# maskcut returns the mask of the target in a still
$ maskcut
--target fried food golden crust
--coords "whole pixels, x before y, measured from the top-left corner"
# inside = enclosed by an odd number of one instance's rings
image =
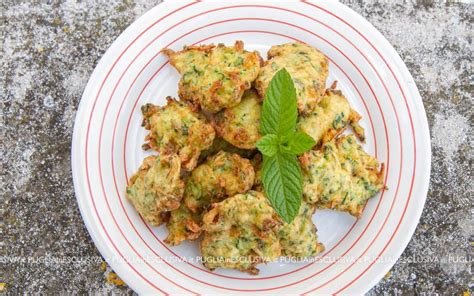
[[[215,115],[214,124],[217,134],[236,147],[243,149],[256,149],[256,143],[261,137],[259,132],[260,124],[260,116],[262,107],[261,100],[256,91],[252,90],[248,90],[244,94],[240,103],[233,107],[224,109]]]
[[[349,212],[352,216],[360,217],[365,202],[371,197],[384,188],[384,165],[379,165],[379,162],[373,157],[367,154],[357,142],[353,135],[340,137],[323,145],[322,150],[318,151],[313,150],[306,153],[299,157],[301,163],[303,179],[303,197],[309,203],[315,204],[319,208],[329,208]]]
[[[167,97],[168,102],[166,106],[161,107],[150,104],[142,105],[142,111],[144,118],[143,125],[150,132],[146,139],[147,143],[144,146],[145,149],[151,148],[159,152],[163,159],[171,155],[178,154],[184,169],[191,170],[196,166],[201,151],[207,149],[212,145],[215,134],[213,127],[209,124],[197,113],[192,110],[190,106],[183,102],[180,102]]]
[[[249,160],[241,157],[237,154],[221,151],[215,155],[208,158],[207,161],[197,167],[192,173],[186,184],[184,196],[184,201],[186,205],[191,211],[196,212],[204,210],[212,203],[217,202],[228,196],[232,196],[236,194],[245,192],[252,187],[254,180],[254,170]]]
[[[143,218],[146,221],[155,226],[162,224],[167,218],[168,212],[178,208],[184,192],[184,183],[180,178],[180,161],[178,156],[173,155],[166,162],[155,156],[150,156],[144,159],[143,163],[140,167],[138,172],[131,177],[126,190],[126,196]]]
[[[239,155],[244,158],[251,158],[257,153],[256,149],[252,150],[242,149],[239,148],[234,146],[220,137],[215,137],[213,143],[211,147],[205,150],[203,150],[200,156],[198,163],[201,163],[210,156],[216,154],[220,151],[223,151],[231,153],[235,153]]]
[[[312,112],[298,118],[297,130],[304,132],[312,137],[318,145],[323,144],[331,140],[344,131],[348,125],[352,126],[355,133],[361,141],[365,140],[364,130],[357,122],[362,118],[356,111],[351,108],[347,100],[340,91],[328,89],[323,98],[318,104]]]
[[[284,223],[284,225],[279,229],[278,234],[282,251],[282,255],[301,259],[314,256],[324,250],[323,244],[319,243],[317,238],[316,227],[312,221],[312,216],[315,210],[314,206],[302,201],[302,203],[299,212],[293,221],[289,224]]]
[[[167,243],[171,245],[179,245],[182,241],[187,240],[195,240],[200,237],[201,231],[201,225],[202,213],[193,213],[184,205],[186,204],[181,204],[179,208],[171,212],[169,220],[167,226],[169,233],[165,241]]]
[[[162,51],[169,57],[171,65],[173,65],[182,76],[179,85],[179,95],[182,99],[191,101],[206,111],[214,113],[224,108],[233,107],[239,103],[245,90],[250,88],[252,83],[258,75],[260,68],[261,58],[257,52],[249,52],[244,50],[244,45],[242,41],[236,41],[234,46],[226,46],[222,44],[216,45],[194,46],[186,47],[181,51],[175,52],[169,48]]]
[[[275,73],[284,67],[288,71],[292,78],[297,92],[298,108],[299,112],[303,114],[309,113],[315,108],[325,91],[326,80],[328,76],[328,62],[326,57],[317,49],[308,45],[300,43],[288,43],[280,45],[272,46],[268,52],[268,59],[264,64],[255,82],[255,86],[260,95],[264,97],[268,86]]]
[[[219,267],[235,269],[254,274],[258,274],[257,264],[274,260],[280,256],[281,250],[276,232],[281,222],[263,194],[255,191],[250,191],[245,194],[239,194],[213,205],[212,209],[204,215],[203,222],[204,236],[200,246],[205,266],[212,270]]]
[[[263,166],[262,155],[258,152],[251,160],[251,162],[254,168],[255,176],[254,181],[254,185],[252,186],[252,190],[263,192],[264,190],[263,186],[262,173],[262,164]]]

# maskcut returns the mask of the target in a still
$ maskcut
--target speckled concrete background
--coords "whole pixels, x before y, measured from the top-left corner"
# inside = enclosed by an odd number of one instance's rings
[[[74,118],[81,94],[96,63],[117,36],[133,21],[160,1],[115,0],[111,1],[33,1],[3,0],[1,4],[1,102],[0,133],[2,170],[0,178],[1,206],[1,249],[0,290],[7,293],[38,292],[52,293],[57,292],[133,293],[130,289],[112,284],[110,269],[104,265],[83,223],[76,203],[70,170],[70,148]],[[433,160],[429,196],[418,228],[407,249],[392,270],[369,294],[377,295],[381,293],[394,294],[450,295],[468,293],[473,290],[472,268],[473,246],[473,182],[472,177],[473,159],[472,146],[473,98],[472,48],[474,4],[459,3],[433,4],[428,1],[404,2],[343,1],[365,17],[381,31],[395,47],[411,71],[423,97],[432,134]],[[68,263],[66,258],[81,258],[74,263]]]

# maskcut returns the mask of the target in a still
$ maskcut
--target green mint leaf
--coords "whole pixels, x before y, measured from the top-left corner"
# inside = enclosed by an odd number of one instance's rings
[[[262,109],[261,124],[261,132],[263,135],[270,134],[274,134],[278,136],[284,136],[289,135],[295,131],[297,116],[297,107],[296,92],[292,78],[285,68],[283,68],[274,75],[266,91]]]
[[[268,156],[270,157],[275,155],[278,151],[278,144],[279,146],[278,138],[276,135],[272,134],[267,134],[258,141],[256,145],[258,149],[263,155]]]
[[[282,219],[290,224],[298,213],[301,204],[302,194],[302,177],[299,163],[295,155],[284,153],[277,153],[273,156],[269,157],[264,156],[263,163],[262,178],[265,192],[272,206]]]
[[[262,178],[265,192],[271,204],[275,210],[285,222],[290,223],[298,213],[301,204],[302,194],[302,181],[301,170],[296,155],[309,149],[314,145],[314,141],[303,133],[295,133],[298,113],[297,108],[296,92],[293,81],[289,73],[283,68],[274,75],[266,91],[265,98],[263,104],[261,118],[261,133],[264,137],[257,143],[257,147],[263,154],[263,159]],[[302,140],[302,144],[297,142]]]
[[[309,150],[313,147],[316,143],[312,137],[303,132],[297,132],[289,136],[284,138],[280,144],[280,149],[284,152],[296,155],[300,155]]]

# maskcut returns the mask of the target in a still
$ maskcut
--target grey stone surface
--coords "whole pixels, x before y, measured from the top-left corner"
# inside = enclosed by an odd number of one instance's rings
[[[74,118],[81,94],[96,63],[113,41],[132,21],[161,1],[114,0],[110,1],[30,1],[2,0],[1,5],[1,101],[0,134],[2,171],[0,177],[1,207],[1,248],[2,262],[0,282],[5,283],[4,292],[15,294],[21,292],[42,292],[51,294],[60,291],[66,294],[86,292],[132,294],[130,289],[109,284],[106,280],[109,269],[103,271],[101,257],[90,238],[81,218],[75,199],[70,166],[70,148]],[[472,291],[473,219],[472,140],[473,104],[472,49],[474,4],[452,2],[435,4],[430,1],[406,2],[343,1],[365,17],[380,30],[394,46],[411,71],[420,90],[428,116],[431,132],[433,155],[431,182],[426,205],[418,228],[408,247],[390,272],[369,294],[419,294],[426,295],[445,294],[452,295]],[[83,258],[75,263],[67,262],[67,258]]]

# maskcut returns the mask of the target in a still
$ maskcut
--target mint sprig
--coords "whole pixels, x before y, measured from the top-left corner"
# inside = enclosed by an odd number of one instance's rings
[[[285,222],[290,223],[298,213],[301,204],[302,194],[302,180],[301,169],[296,156],[310,150],[316,143],[311,137],[302,132],[296,132],[297,108],[296,91],[290,74],[283,68],[274,75],[266,92],[261,115],[261,132],[263,136],[257,143],[257,148],[263,155],[262,178],[265,192],[271,204],[275,210]]]
[[[261,138],[257,143],[256,145],[259,151],[264,155],[269,157],[273,156],[278,152],[279,138],[274,134],[267,134]]]
[[[305,152],[309,150],[316,144],[313,138],[303,132],[295,132],[289,138],[284,138],[280,144],[280,149],[285,152],[297,155],[303,154]]]

